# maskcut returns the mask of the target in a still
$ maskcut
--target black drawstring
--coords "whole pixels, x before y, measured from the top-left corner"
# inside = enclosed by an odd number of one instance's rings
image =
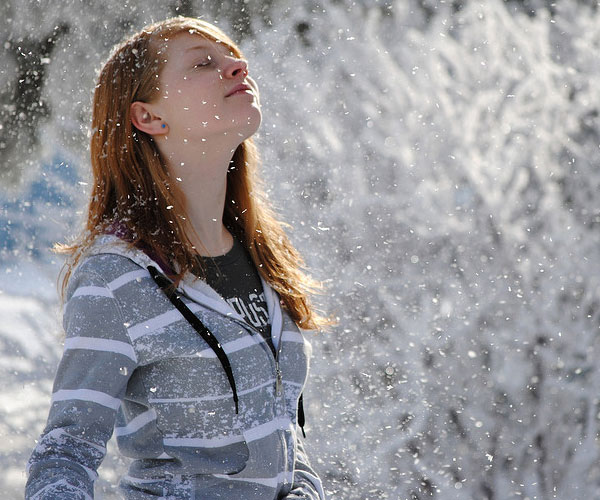
[[[149,266],[147,269],[156,283],[163,291],[172,303],[205,341],[215,353],[220,361],[228,379],[233,392],[233,398],[235,405],[235,411],[238,415],[238,398],[235,380],[231,366],[228,358],[220,343],[208,329],[190,309],[185,305],[176,292],[171,281],[163,275],[153,266]]]
[[[237,389],[231,366],[228,358],[221,345],[211,332],[185,304],[180,298],[176,292],[172,282],[162,274],[153,266],[148,266],[148,271],[156,283],[164,292],[171,302],[191,325],[212,349],[219,359],[226,374],[233,392],[233,397],[236,414],[239,414]],[[301,429],[303,437],[307,438],[304,430],[305,420],[305,416],[303,404],[303,394],[301,394],[298,401],[298,424]]]
[[[300,427],[304,438],[306,438],[306,435],[304,429],[305,421],[305,417],[303,405],[303,394],[301,394],[299,398],[298,405],[298,424]]]

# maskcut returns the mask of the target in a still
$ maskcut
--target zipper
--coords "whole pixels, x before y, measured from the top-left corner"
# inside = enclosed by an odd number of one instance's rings
[[[286,403],[285,398],[281,398],[283,391],[283,386],[282,373],[280,367],[279,360],[283,345],[282,341],[283,333],[283,322],[281,320],[277,346],[274,354],[265,340],[264,342],[263,342],[271,360],[274,360],[276,377],[276,396],[279,397],[282,405],[284,414],[286,414]],[[284,433],[282,429],[278,429],[277,433],[280,443],[281,452],[280,463],[282,464],[286,464],[285,470],[288,471],[290,467],[287,458],[286,450],[288,445],[285,438]],[[243,320],[240,320],[236,318],[231,318],[238,324],[247,328],[254,334],[258,334],[262,339],[262,334],[257,328]],[[287,484],[287,480],[283,479],[283,485]],[[278,491],[281,487],[278,483]],[[275,407],[277,406],[277,402],[275,402]],[[270,326],[272,329],[272,322]]]
[[[282,375],[279,363],[279,358],[282,347],[283,321],[280,326],[278,346],[274,355],[266,341],[264,341],[264,348],[269,351],[269,358],[274,361],[275,367],[274,365],[276,380],[275,387],[277,396],[281,396],[283,387]],[[220,314],[222,314],[239,325],[258,335],[262,338],[262,332],[242,318],[236,317],[219,311],[194,297],[187,294],[185,290],[181,289],[178,289],[180,292],[194,302],[198,303]],[[282,308],[280,304],[276,304],[276,307]],[[272,322],[270,326],[272,329]],[[231,307],[224,301],[229,307]]]
[[[229,319],[248,330],[253,338],[257,333],[263,339],[264,347],[268,352],[269,358],[274,365],[276,377],[276,394],[279,398],[283,392],[283,386],[282,375],[280,367],[279,360],[282,349],[283,325],[283,320],[281,321],[279,333],[278,345],[274,354],[270,347],[263,337],[261,331],[243,319],[225,314]],[[278,429],[277,434],[279,438],[281,447],[281,463],[287,463],[286,451],[287,445],[282,429]],[[189,295],[183,290],[178,290],[184,295],[193,301],[218,313],[223,314],[223,312],[215,309],[202,301],[198,301],[195,297]],[[283,407],[284,415],[286,412],[286,403],[285,398],[280,398],[280,402]],[[275,306],[280,308],[280,313],[283,317],[283,311],[279,303]],[[275,402],[275,414],[277,414],[276,407],[278,402]],[[288,462],[286,470],[291,466]],[[271,330],[273,326],[271,322],[270,326]],[[284,479],[284,484],[287,482]]]
[[[275,359],[277,379],[276,387],[277,395],[281,395],[282,391],[282,376],[281,371],[279,367],[279,356],[281,351],[282,345],[283,322],[281,328],[279,334],[278,344],[275,355]]]
[[[270,359],[274,360],[275,366],[276,384],[275,384],[277,396],[281,396],[283,392],[283,386],[282,373],[280,367],[279,360],[282,344],[283,324],[282,326],[279,335],[278,345],[274,354],[268,344],[264,339],[261,332],[257,328],[243,320],[239,320],[238,318],[230,318],[240,325],[252,331],[254,337],[254,334],[258,334],[262,338],[263,338],[266,350],[268,350]]]
[[[279,367],[279,363],[277,358],[275,362],[276,366],[276,393],[279,397],[282,393],[282,378],[281,371]]]

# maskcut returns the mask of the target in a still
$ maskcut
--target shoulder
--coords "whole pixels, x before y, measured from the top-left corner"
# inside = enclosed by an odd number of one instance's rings
[[[125,342],[132,343],[128,325],[139,323],[155,314],[158,309],[164,308],[167,301],[157,290],[156,285],[145,267],[126,256],[110,253],[97,253],[83,258],[73,271],[68,284],[63,313],[63,325],[68,337],[80,336],[116,339]]]
[[[63,311],[63,325],[66,335],[65,346],[72,345],[75,339],[88,338],[101,339],[93,345],[104,349],[106,342],[115,340],[129,344],[131,340],[126,327],[124,308],[127,304],[118,296],[119,283],[129,275],[142,272],[147,274],[147,271],[126,257],[114,254],[95,254],[84,257],[73,270],[68,283]]]
[[[114,253],[97,253],[84,258],[75,271],[81,273],[95,273],[104,276],[109,282],[123,273],[142,268],[142,266],[127,256]]]
[[[71,297],[78,288],[89,286],[102,287],[112,290],[117,282],[123,279],[124,276],[133,273],[148,275],[147,271],[137,263],[125,256],[111,253],[100,253],[85,257],[75,268],[69,280],[67,291],[67,298]]]
[[[69,279],[66,296],[67,300],[78,287],[92,285],[105,287],[112,289],[114,285],[133,273],[138,275],[149,276],[147,269],[151,265],[160,269],[160,265],[153,261],[146,253],[114,235],[106,234],[97,237],[87,250],[73,270]]]
[[[149,288],[155,289],[154,283],[144,262],[140,262],[133,259],[128,255],[123,255],[116,253],[106,253],[102,252],[89,255],[83,258],[79,264],[74,268],[68,283],[65,298],[68,304],[72,298],[83,295],[102,296],[123,300],[124,296],[130,300],[140,292],[140,284],[142,289]],[[123,294],[126,290],[129,293]]]

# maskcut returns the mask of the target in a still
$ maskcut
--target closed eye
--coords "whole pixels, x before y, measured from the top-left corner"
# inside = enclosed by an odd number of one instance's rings
[[[204,67],[208,66],[212,63],[212,59],[211,56],[207,56],[207,58],[206,59],[196,63],[194,66],[194,68],[200,67]]]

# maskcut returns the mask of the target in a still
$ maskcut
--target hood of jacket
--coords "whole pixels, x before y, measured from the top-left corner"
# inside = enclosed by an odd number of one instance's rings
[[[134,247],[128,242],[114,234],[105,234],[97,238],[88,251],[87,256],[102,254],[114,254],[126,257],[141,267],[147,270],[151,265],[166,275],[171,271],[164,264],[159,262],[140,249]],[[241,321],[245,321],[243,317],[232,308],[213,288],[200,278],[188,272],[183,278],[177,287],[179,291],[194,301],[223,315]],[[276,293],[259,273],[262,284],[269,315],[269,321],[272,331],[276,332],[281,331],[282,319],[282,313],[279,298]]]

